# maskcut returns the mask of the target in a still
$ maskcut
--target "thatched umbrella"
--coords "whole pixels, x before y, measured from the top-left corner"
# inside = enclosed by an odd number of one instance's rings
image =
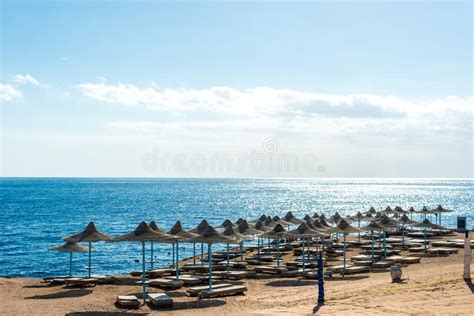
[[[107,241],[111,241],[111,237],[97,230],[95,224],[92,222],[90,222],[85,229],[85,230],[79,233],[63,238],[63,240],[73,242],[88,242],[89,251],[88,270],[88,276],[91,277],[91,272],[92,268],[91,263],[91,253],[92,249],[91,242]]]
[[[319,217],[320,220],[327,220],[327,219],[324,213],[321,213],[321,215]]]
[[[304,222],[305,221],[306,222],[314,220],[315,218],[307,214],[303,217]]]
[[[438,207],[432,210],[432,212],[439,215],[439,225],[441,225],[441,217],[442,213],[450,213],[454,211],[446,209],[445,209],[440,205],[438,205]]]
[[[172,243],[176,242],[178,238],[174,236],[171,236],[165,233],[161,233],[152,229],[146,222],[141,222],[135,230],[130,233],[113,238],[112,241],[117,242],[140,242],[142,245],[142,252],[143,268],[142,275],[143,297],[143,303],[146,304],[146,278],[145,255],[145,243],[150,241],[166,243]]]
[[[283,220],[292,224],[300,224],[305,222],[304,220],[296,218],[291,211],[288,211],[286,215],[283,218]]]
[[[324,233],[323,232],[311,229],[307,223],[301,223],[297,228],[286,233],[286,236],[290,237],[299,238],[302,240],[303,265],[303,277],[305,274],[305,262],[306,264],[305,255],[305,239],[324,237]]]
[[[440,226],[432,223],[427,219],[425,218],[422,222],[414,225],[412,226],[423,228],[424,234],[424,248],[425,254],[427,251],[427,238],[426,231],[427,233],[427,228],[434,229],[440,229],[444,228]]]
[[[373,215],[377,213],[377,212],[374,207],[371,206],[370,209],[365,213],[367,214],[371,214]]]
[[[405,229],[405,225],[416,225],[420,223],[415,221],[414,221],[409,218],[406,214],[403,214],[399,221],[402,226],[402,246],[404,246]]]
[[[231,221],[228,219],[226,219],[223,223],[215,227],[218,228],[225,228],[229,226],[230,226],[234,227],[238,225],[236,224],[235,224]]]
[[[194,233],[199,235],[206,230],[209,225],[206,219],[202,220],[198,226],[190,230],[189,232]],[[203,243],[201,243],[201,266],[203,266],[203,255],[204,257]],[[196,256],[195,255],[195,242],[193,242],[193,262],[194,266],[196,264],[195,261]]]
[[[88,248],[80,245],[74,242],[67,241],[65,244],[52,247],[49,247],[48,250],[69,253],[69,276],[72,276],[72,254],[75,252],[88,252],[89,250]],[[93,250],[92,248],[91,251]]]
[[[238,242],[240,247],[240,256],[242,261],[243,259],[243,251],[242,247],[243,241],[248,241],[253,239],[247,235],[244,235],[239,232],[238,229],[231,226],[227,226],[227,227],[222,233],[223,235],[231,238]],[[231,271],[230,270],[230,264],[229,247],[229,243],[227,243],[227,272]]]
[[[384,236],[385,236],[385,232],[390,231],[394,228],[386,227],[384,226],[375,221],[372,221],[367,225],[362,228],[369,231],[371,231],[372,250],[371,255],[372,253],[372,261],[374,258],[374,231],[380,231],[384,232]],[[384,253],[385,255],[385,251],[384,249]]]
[[[357,220],[358,224],[358,228],[360,228],[360,221],[365,219],[365,216],[360,212],[358,212],[358,213],[350,218],[350,219]],[[358,240],[360,243],[360,231],[358,234]]]
[[[316,212],[315,212],[312,217],[315,218],[319,218],[319,214]]]
[[[256,225],[253,225],[253,228],[257,230],[261,233],[272,230],[271,229],[271,228],[265,225],[262,221],[259,221],[254,224]],[[259,241],[261,236],[259,236],[257,240],[257,256],[261,255],[260,254],[260,248]],[[264,242],[262,239],[262,247]]]
[[[391,219],[386,215],[384,214],[377,219],[375,221],[379,224],[385,227],[395,229],[400,227],[401,225],[398,221]],[[387,231],[385,229],[383,232],[383,241],[384,257],[386,257],[386,235]]]
[[[236,226],[237,225],[240,225],[241,222],[246,221],[246,220],[240,217],[239,219],[235,221]]]
[[[344,264],[343,271],[345,271],[346,263],[346,238],[347,234],[352,233],[360,232],[360,229],[352,226],[344,219],[341,219],[336,227],[334,227],[334,231],[343,234],[344,249],[343,266]]]
[[[181,224],[179,220],[178,220],[170,230],[168,233],[169,235],[177,237],[178,239],[176,242],[176,279],[179,279],[179,242],[187,242],[189,239],[197,236],[198,235],[190,232],[187,232],[183,229]]]
[[[153,241],[149,244],[151,244],[150,253],[150,267],[153,271],[154,265],[154,243]],[[155,221],[151,221],[149,224],[150,228],[155,231],[161,233],[166,233],[161,229],[159,228]],[[173,244],[173,249],[172,264],[174,265],[175,256],[174,255],[174,246]]]
[[[266,237],[276,239],[277,243],[277,267],[281,266],[280,265],[280,240],[281,238],[286,236],[287,231],[285,230],[281,224],[277,224],[274,228],[269,231],[265,232],[260,235],[262,237]]]
[[[276,216],[273,217],[272,220],[274,224],[279,224],[283,226],[290,226],[292,223],[285,220],[276,215]]]
[[[338,212],[334,212],[336,213],[332,215],[328,220],[330,222],[334,224],[335,225],[337,225],[342,218],[342,217]]]
[[[190,239],[191,242],[199,242],[208,244],[208,262],[209,268],[208,272],[209,286],[209,290],[212,289],[212,251],[211,253],[212,244],[218,243],[229,244],[235,244],[239,242],[218,232],[211,226],[208,226],[202,233],[197,236]]]

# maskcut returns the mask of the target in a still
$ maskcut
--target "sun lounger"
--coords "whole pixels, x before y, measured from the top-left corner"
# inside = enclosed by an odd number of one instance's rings
[[[371,267],[369,266],[350,266],[345,269],[344,271],[344,268],[341,272],[342,275],[349,275],[362,273],[366,273],[371,271]]]
[[[394,263],[394,261],[390,260],[381,260],[383,261],[378,261],[373,263],[372,266],[372,268],[377,269],[386,269],[391,267]]]
[[[129,274],[133,277],[138,277],[142,275],[142,272],[140,271],[131,271]]]
[[[178,289],[182,287],[183,283],[182,281],[174,279],[160,278],[158,279],[152,279],[148,281],[150,286],[158,287],[162,288],[171,289]]]
[[[150,302],[153,306],[162,308],[167,307],[171,307],[173,304],[173,299],[165,293],[148,293],[148,295],[147,296]]]
[[[73,286],[78,286],[82,287],[95,286],[98,284],[98,279],[94,278],[67,278],[66,280],[65,278],[65,283],[66,287]]]
[[[398,262],[404,264],[414,264],[419,263],[421,259],[418,257],[404,257],[400,259],[399,258]]]
[[[199,295],[200,298],[207,298],[220,297],[233,295],[242,294],[247,290],[247,287],[243,285],[232,285],[234,286],[219,288],[214,288],[210,290],[209,289],[201,291]]]
[[[136,296],[132,295],[124,295],[122,296],[118,296],[116,300],[116,303],[120,306],[126,308],[136,308],[140,306],[140,302]]]
[[[459,252],[457,251],[459,250],[455,248],[439,247],[437,248],[430,248],[427,250],[429,254],[443,255],[447,255],[455,253]]]
[[[186,271],[190,271],[195,272],[204,273],[208,271],[208,265],[200,265],[186,264],[181,267],[181,270]]]
[[[206,286],[201,286],[191,287],[187,289],[187,294],[192,297],[199,296],[200,293],[205,290],[208,290],[208,285],[204,285]],[[226,283],[222,283],[220,284],[213,284],[213,289],[217,289],[226,287],[230,287],[234,285],[232,284]]]
[[[98,284],[110,284],[114,282],[115,280],[114,276],[108,275],[92,275],[91,277],[96,279],[98,280]]]
[[[292,269],[294,270],[289,270],[281,272],[280,275],[282,277],[298,277],[303,275],[303,270],[301,269]]]
[[[287,271],[288,269],[284,267],[270,266],[257,266],[253,268],[257,273],[270,274],[280,274],[283,272]]]
[[[186,286],[193,286],[201,284],[204,282],[203,278],[191,275],[179,275],[179,281],[180,281]],[[176,276],[167,276],[169,277],[165,277],[165,279],[174,280],[176,280]]]
[[[407,250],[410,252],[424,252],[425,249],[424,246],[420,246],[418,247],[411,247]]]
[[[351,261],[370,261],[372,260],[372,256],[370,255],[356,255],[351,257]],[[374,255],[374,260],[377,260],[381,258],[382,257],[378,255]]]
[[[158,278],[162,277],[166,275],[175,274],[176,270],[175,269],[165,268],[161,268],[163,269],[158,269],[150,270],[146,271],[146,276],[150,278]],[[141,273],[140,274],[141,276]]]
[[[356,266],[372,266],[373,262],[374,261],[368,260],[366,261],[353,261],[353,264]]]

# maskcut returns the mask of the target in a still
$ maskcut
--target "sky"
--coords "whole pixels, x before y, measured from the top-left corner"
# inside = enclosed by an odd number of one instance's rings
[[[1,137],[1,176],[49,177],[382,177],[469,178],[473,176],[473,141],[472,2],[466,2],[285,2],[240,2],[62,1],[21,1],[2,0],[1,4],[0,83]]]

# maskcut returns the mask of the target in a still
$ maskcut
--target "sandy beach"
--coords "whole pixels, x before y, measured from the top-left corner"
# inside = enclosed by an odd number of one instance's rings
[[[175,301],[172,309],[156,310],[144,305],[136,310],[126,310],[117,308],[114,303],[117,295],[132,294],[140,295],[141,286],[133,283],[137,280],[127,276],[119,276],[115,284],[105,285],[82,289],[45,285],[41,279],[0,279],[1,306],[0,311],[1,315],[120,315],[124,313],[146,314],[151,313],[182,315],[303,315],[313,314],[317,293],[316,281],[297,278],[279,278],[263,276],[242,281],[249,290],[243,295],[212,299],[198,299],[186,296],[185,288],[167,292]],[[382,315],[472,315],[474,308],[474,285],[462,279],[463,259],[463,250],[459,249],[458,253],[445,257],[429,257],[421,259],[421,263],[403,267],[403,283],[392,283],[389,272],[371,273],[327,279],[325,283],[326,303],[314,310],[321,315],[349,314]],[[160,292],[160,289],[150,288],[150,292]]]

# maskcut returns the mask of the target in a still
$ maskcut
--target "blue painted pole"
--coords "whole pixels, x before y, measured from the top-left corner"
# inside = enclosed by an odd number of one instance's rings
[[[371,230],[372,246],[372,262],[374,259],[374,232],[375,231]]]
[[[154,266],[154,259],[153,255],[154,256],[153,252],[154,248],[153,250],[154,246],[154,242],[152,240],[151,245],[151,254],[150,258],[151,260],[150,267],[151,265],[151,270],[153,270]]]
[[[211,248],[211,244],[208,244],[208,265],[209,289],[210,291],[212,288],[212,260],[211,255],[212,257]]]
[[[229,248],[229,244],[227,244],[227,271],[229,274],[230,270],[230,261]]]
[[[146,276],[145,257],[145,242],[142,242],[142,267],[143,269],[142,274],[142,278],[143,296],[143,303],[145,306],[146,302]]]
[[[176,245],[176,279],[179,280],[179,242],[177,242]]]
[[[70,263],[69,276],[72,276],[72,252],[70,252],[70,259],[69,257],[70,261],[69,259]]]
[[[175,245],[176,244],[172,243],[172,264],[174,267],[175,263]]]
[[[196,265],[196,250],[195,243],[193,243],[193,265]]]
[[[386,258],[386,233],[384,230],[383,235],[383,257]]]
[[[303,262],[303,279],[305,276],[305,246],[304,239],[302,239],[302,246]]]
[[[344,241],[343,250],[343,272],[345,272],[346,266],[346,235],[347,234],[343,233],[343,243]]]
[[[317,276],[318,280],[318,297],[317,304],[320,305],[324,303],[324,288],[323,269],[323,256],[322,252],[320,252],[318,258],[318,272]]]
[[[277,239],[277,267],[281,266],[280,265],[280,242],[278,237]]]
[[[201,261],[200,259],[201,263],[201,266],[203,266],[203,261],[204,257],[203,259],[204,254],[203,243],[201,243]]]
[[[88,263],[88,275],[90,279],[91,276],[91,272],[92,268],[91,263],[91,242],[89,242],[89,256],[88,260],[89,258]]]

